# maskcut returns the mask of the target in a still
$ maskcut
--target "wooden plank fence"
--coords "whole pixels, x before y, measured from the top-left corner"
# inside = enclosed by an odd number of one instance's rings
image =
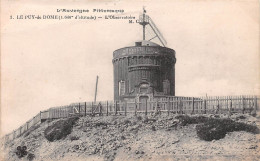
[[[134,99],[121,102],[115,101],[102,101],[95,104],[92,102],[83,102],[73,103],[69,105],[49,108],[48,110],[42,111],[35,116],[17,129],[11,133],[4,136],[4,140],[9,141],[22,135],[32,127],[37,125],[46,120],[51,119],[64,118],[74,116],[92,116],[99,115],[97,116],[120,115],[126,115],[130,114],[137,115],[138,113],[142,113],[146,115],[157,112],[161,113],[163,112],[169,114],[210,114],[233,113],[249,113],[256,112],[259,108],[260,103],[259,102],[260,96],[250,96],[230,96],[188,97],[178,97],[174,96],[148,99],[144,102]]]

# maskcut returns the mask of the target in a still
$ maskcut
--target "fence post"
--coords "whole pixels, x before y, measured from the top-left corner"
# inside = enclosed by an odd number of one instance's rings
[[[161,115],[161,108],[159,104],[159,100],[157,98],[156,103],[156,113],[160,113],[158,114]]]
[[[115,115],[117,115],[117,101],[115,101]]]
[[[192,110],[191,114],[194,114],[194,97],[192,97]]]
[[[40,110],[40,123],[42,119],[41,118],[41,114],[42,112]]]
[[[99,103],[100,107],[99,105],[99,116],[103,115],[102,114],[102,107],[101,103]]]
[[[244,100],[244,96],[242,96],[242,112],[244,115],[245,111]]]
[[[108,100],[107,103],[106,114],[108,117]]]
[[[125,101],[125,117],[127,114],[127,101]]]
[[[145,115],[147,115],[147,99],[145,102]]]
[[[170,111],[170,97],[167,97],[168,101],[167,99],[167,109],[168,107],[167,111],[167,115],[169,115]]]
[[[135,98],[135,117],[137,114],[137,103]]]
[[[217,105],[216,109],[217,107],[215,114],[218,114],[219,112],[219,98],[217,98]]]
[[[177,96],[176,101],[176,111],[179,115],[180,112],[179,111],[179,98]]]
[[[257,97],[256,96],[252,98],[253,102],[253,109],[251,113],[252,116],[256,116],[257,112]]]
[[[86,117],[86,101],[85,104],[85,114],[84,114]]]
[[[138,99],[137,105],[137,109],[140,109],[140,100]]]
[[[180,114],[183,114],[183,103],[181,99],[179,99],[179,106]]]
[[[172,102],[173,100],[172,105],[172,112],[175,113],[175,106],[176,102],[175,104],[175,98],[173,96]]]
[[[228,104],[229,108],[227,109],[229,110],[228,113],[229,118],[232,114],[232,99],[229,97],[230,102]]]
[[[79,117],[80,115],[80,111],[81,113],[80,109],[81,107],[80,106],[80,102],[79,105]]]
[[[94,108],[93,110],[94,106],[93,108],[93,101],[91,104],[91,112],[92,116],[94,116],[93,114],[94,112]]]
[[[204,114],[208,113],[206,111],[207,108],[206,107],[206,98],[204,101]]]

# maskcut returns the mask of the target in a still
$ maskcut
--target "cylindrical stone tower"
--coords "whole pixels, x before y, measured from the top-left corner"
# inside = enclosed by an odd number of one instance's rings
[[[114,100],[118,101],[121,100],[121,101],[127,98],[133,98],[142,95],[152,95],[153,97],[170,96],[175,96],[175,67],[176,59],[174,50],[169,48],[160,46],[152,42],[143,40],[145,41],[137,42],[135,46],[127,47],[122,48],[114,51],[113,56],[114,78]]]

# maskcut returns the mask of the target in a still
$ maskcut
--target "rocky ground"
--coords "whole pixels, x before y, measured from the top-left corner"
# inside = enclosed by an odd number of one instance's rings
[[[178,119],[175,119],[176,115],[171,115],[149,116],[147,117],[143,116],[126,116],[81,117],[74,126],[72,133],[63,139],[52,142],[49,142],[44,136],[44,130],[50,125],[54,124],[57,120],[43,123],[36,129],[26,136],[22,136],[9,143],[2,143],[1,151],[4,151],[4,160],[28,160],[27,156],[19,159],[15,153],[17,146],[27,146],[27,151],[35,156],[34,160],[111,160],[165,160],[260,160],[259,150],[260,134],[253,134],[246,132],[232,132],[227,134],[224,139],[209,141],[204,141],[198,138],[195,130],[196,124],[192,124],[185,126],[181,126]],[[240,119],[238,114],[235,114],[230,117],[237,121],[244,122],[250,124],[259,125],[259,118],[246,115]],[[229,117],[222,114],[220,117]],[[209,117],[215,117],[212,115],[206,115]]]

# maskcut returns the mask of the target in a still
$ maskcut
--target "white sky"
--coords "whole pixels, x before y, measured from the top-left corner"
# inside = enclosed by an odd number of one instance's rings
[[[106,9],[124,9],[126,15],[138,16],[142,10],[142,6],[146,6],[147,12],[153,20],[167,41],[169,47],[175,49],[177,58],[176,69],[176,96],[189,96],[222,95],[247,95],[259,94],[259,5],[257,0],[238,1],[226,0],[220,0],[204,1],[200,0],[174,1],[137,1],[133,4],[128,1],[104,1],[100,2],[88,1],[83,2],[73,1],[53,1],[46,0],[34,1],[15,0],[11,1],[3,0],[1,6],[2,17],[1,24],[1,115],[2,135],[10,132],[24,123],[41,111],[55,106],[64,105],[80,101],[93,101],[96,75],[100,75],[97,100],[113,100],[113,77],[112,54],[114,50],[127,46],[132,46],[134,42],[142,38],[141,26],[137,24],[129,24],[127,20],[100,20],[96,21],[82,20],[66,20],[62,21],[52,20],[9,20],[10,15],[25,14],[56,14],[56,8],[77,9],[91,9],[95,8]]]

